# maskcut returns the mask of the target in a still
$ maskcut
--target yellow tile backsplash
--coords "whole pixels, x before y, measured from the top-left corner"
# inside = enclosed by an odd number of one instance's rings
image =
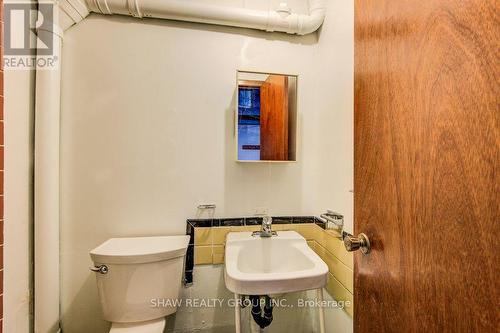
[[[337,257],[321,246],[317,245],[313,249],[323,260],[329,268],[329,272],[336,277],[339,282],[347,289],[352,293],[353,291],[353,270],[340,261]]]
[[[249,232],[258,231],[262,228],[261,227],[260,225],[254,225],[250,226],[235,226],[231,227],[231,231],[234,232]]]
[[[195,246],[194,249],[194,264],[197,265],[208,264],[212,264],[212,246]]]
[[[328,280],[326,288],[330,295],[337,301],[344,301],[345,303],[349,302],[349,306],[345,306],[344,309],[352,318],[354,310],[353,298],[353,294],[346,289],[335,277],[333,274],[329,273]]]
[[[347,252],[344,245],[342,241],[339,237],[338,234],[330,231],[323,231],[326,235],[325,240],[325,244],[324,248],[334,255],[342,262],[352,270],[353,268],[353,252]]]
[[[281,230],[292,230],[297,232],[303,236],[306,240],[314,240],[315,232],[314,228],[317,227],[321,229],[320,227],[313,223],[306,223],[302,224],[283,224],[279,226],[282,226]],[[274,228],[276,226],[273,226],[273,230]]]
[[[201,227],[199,228],[195,228],[194,239],[195,244],[198,245],[207,245],[212,246],[212,229],[214,228],[205,228]]]
[[[271,227],[276,231],[292,230],[296,231],[306,239],[308,244],[323,260],[328,265],[329,271],[329,278],[326,288],[332,297],[338,301],[349,301],[351,306],[343,308],[351,317],[353,313],[353,254],[346,251],[340,237],[339,233],[333,230],[325,230],[313,223],[305,223],[303,224],[275,224]],[[256,231],[260,229],[260,225],[250,226],[212,227],[196,227],[194,235],[194,261],[195,265],[209,264],[224,264],[224,253],[226,236],[230,232]]]
[[[285,228],[289,225],[285,224],[273,224],[272,226],[272,230],[275,231],[292,230],[288,228],[286,230]]]
[[[213,245],[212,250],[212,264],[223,264],[224,262],[225,246],[223,245]]]
[[[232,227],[213,227],[211,228],[206,228],[208,229],[212,229],[213,231],[212,239],[214,245],[221,245],[225,244],[225,240],[228,233],[232,231]],[[195,246],[197,245],[196,240],[196,227],[195,230]]]

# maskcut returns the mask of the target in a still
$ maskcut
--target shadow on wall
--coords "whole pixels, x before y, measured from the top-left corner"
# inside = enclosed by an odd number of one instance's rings
[[[271,33],[264,31],[245,28],[234,27],[200,23],[188,22],[151,18],[147,18],[131,20],[129,16],[114,15],[110,16],[91,13],[85,20],[112,21],[127,24],[135,24],[159,26],[188,30],[192,30],[208,32],[214,32],[224,34],[229,34],[262,39],[262,40],[273,41],[280,41],[292,44],[307,45],[312,45],[317,44],[321,33],[321,28],[316,33],[300,36],[295,35],[292,39],[289,34],[278,32]]]
[[[105,332],[109,332],[111,325],[104,320],[101,307],[98,296],[96,281],[94,274],[89,272],[87,278],[77,294],[72,299],[72,301],[66,312],[61,314],[61,321],[62,331],[72,333]],[[71,329],[65,328],[65,323],[76,323],[79,325],[71,324]],[[82,320],[82,318],[92,318],[92,320]],[[78,327],[78,332],[73,331],[75,327]]]
[[[185,306],[179,308],[176,313],[167,317],[166,332],[216,332],[234,332],[234,309],[227,306],[227,300],[233,298],[233,294],[228,291],[225,286],[223,265],[205,265],[195,267],[195,275],[197,277],[192,285],[181,289],[181,294],[182,304],[187,305],[186,300],[190,299],[193,301],[200,300],[205,301],[213,299],[224,300],[223,306],[216,305],[216,302],[213,307],[207,306],[208,307]]]

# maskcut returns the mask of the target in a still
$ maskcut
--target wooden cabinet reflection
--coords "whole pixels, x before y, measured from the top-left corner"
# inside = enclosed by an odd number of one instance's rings
[[[293,76],[269,74],[238,72],[238,161],[295,161],[296,93],[296,86],[297,78]]]

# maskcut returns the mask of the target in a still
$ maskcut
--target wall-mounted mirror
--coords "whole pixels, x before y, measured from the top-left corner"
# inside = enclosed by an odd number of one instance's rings
[[[237,159],[242,162],[249,161],[296,161],[297,93],[297,76],[291,75],[249,72],[239,71],[237,75],[237,84],[238,92],[236,125],[237,137]]]

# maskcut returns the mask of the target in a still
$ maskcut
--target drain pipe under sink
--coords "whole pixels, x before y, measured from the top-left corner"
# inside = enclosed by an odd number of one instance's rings
[[[271,298],[268,296],[262,296],[252,295],[249,296],[252,306],[251,312],[254,320],[259,326],[262,330],[263,329],[269,326],[273,320],[273,306]],[[262,315],[262,311],[260,302],[262,297],[266,298],[265,299],[265,303],[264,307],[263,316]]]

